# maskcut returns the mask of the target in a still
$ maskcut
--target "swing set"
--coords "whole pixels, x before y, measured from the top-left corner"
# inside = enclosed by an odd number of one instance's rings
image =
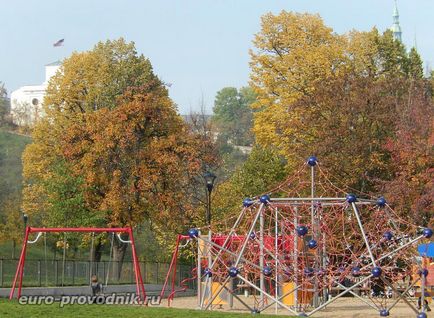
[[[9,299],[14,299],[15,291],[18,282],[17,298],[20,298],[22,290],[22,282],[26,257],[27,245],[36,243],[43,234],[45,239],[45,253],[46,251],[46,233],[66,233],[70,232],[77,233],[92,233],[92,247],[91,254],[92,254],[94,238],[95,233],[112,233],[111,243],[110,260],[111,260],[112,251],[115,234],[120,242],[126,244],[130,244],[132,249],[132,255],[135,278],[136,290],[137,295],[143,300],[146,298],[146,293],[142,277],[135,246],[133,231],[131,227],[119,228],[85,228],[87,227],[79,228],[46,228],[26,227],[25,236],[20,256],[11,290],[9,295]],[[65,234],[63,245],[63,262],[65,262],[66,248],[66,236]],[[130,240],[123,240],[120,233],[125,233],[129,235]],[[28,240],[31,233],[37,233],[35,240]],[[90,267],[90,278],[92,275],[92,270]],[[108,279],[108,275],[107,273],[106,286]]]

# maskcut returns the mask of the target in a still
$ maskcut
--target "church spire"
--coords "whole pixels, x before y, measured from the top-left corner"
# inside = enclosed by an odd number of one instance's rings
[[[393,32],[394,39],[400,41],[402,41],[402,33],[401,28],[399,24],[399,14],[397,5],[397,1],[395,0],[395,5],[393,13],[393,23],[391,27],[391,31]]]

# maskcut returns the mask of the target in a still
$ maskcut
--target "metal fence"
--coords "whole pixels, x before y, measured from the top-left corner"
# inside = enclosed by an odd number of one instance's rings
[[[25,265],[23,281],[23,286],[27,287],[62,286],[72,286],[89,285],[91,275],[97,275],[100,282],[110,284],[135,284],[135,279],[133,262],[129,261],[125,261],[121,264],[113,261],[104,261],[96,262],[73,260],[26,260]],[[161,263],[139,262],[143,279],[145,284],[163,284],[169,267],[169,263]],[[18,260],[4,259],[0,259],[0,287],[10,287],[14,277]],[[192,276],[193,265],[179,264],[177,267],[175,282],[179,286],[183,280],[187,280],[184,284],[190,288],[195,289],[195,281],[187,279]]]

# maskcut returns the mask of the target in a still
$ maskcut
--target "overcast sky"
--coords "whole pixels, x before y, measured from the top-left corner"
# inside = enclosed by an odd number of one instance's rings
[[[261,15],[270,11],[276,13],[282,10],[315,13],[319,13],[328,25],[340,34],[352,29],[368,30],[375,26],[382,31],[391,26],[394,1],[390,0],[291,0],[141,0],[0,0],[0,27],[2,36],[0,50],[0,81],[4,82],[9,92],[25,85],[42,83],[44,79],[44,65],[69,56],[71,52],[91,49],[97,41],[122,37],[136,43],[137,50],[150,59],[158,76],[168,83],[172,83],[170,93],[183,115],[199,108],[202,97],[209,113],[212,108],[215,92],[226,86],[240,87],[247,84],[249,75],[249,58],[248,51],[254,34],[259,31]],[[434,64],[433,18],[434,0],[399,0],[398,4],[404,43],[409,47],[414,45],[415,41],[424,61]],[[65,37],[64,47],[54,48],[52,43]]]

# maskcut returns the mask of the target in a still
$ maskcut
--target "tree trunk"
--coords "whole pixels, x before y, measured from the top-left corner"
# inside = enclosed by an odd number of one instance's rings
[[[16,251],[16,242],[17,241],[13,240],[13,244],[12,255],[12,259],[15,259]]]
[[[113,244],[113,274],[115,281],[119,282],[121,276],[123,263],[125,255],[125,254],[128,244],[120,242],[119,239],[115,238]],[[124,240],[128,240],[128,234],[122,232],[121,237]]]
[[[98,240],[95,245],[94,250],[94,254],[93,256],[94,262],[100,262],[101,260],[103,248],[103,244],[101,243],[101,239],[98,239]]]
[[[103,245],[100,238],[98,238],[95,242],[94,244],[92,253],[91,257],[91,261],[92,265],[91,272],[92,275],[97,275],[98,277],[98,267],[97,263],[101,261],[101,260]],[[98,279],[101,279],[99,276]]]

